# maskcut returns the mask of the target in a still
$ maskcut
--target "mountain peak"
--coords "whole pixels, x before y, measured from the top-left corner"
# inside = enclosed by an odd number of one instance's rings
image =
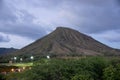
[[[57,27],[55,31],[52,32],[46,36],[27,46],[18,51],[16,54],[23,55],[30,55],[30,54],[40,56],[47,55],[63,56],[80,55],[94,55],[92,56],[99,55],[110,55],[117,52],[114,49],[107,46],[101,43],[86,35],[76,30],[64,27]],[[29,53],[29,54],[25,54],[28,53]],[[113,54],[115,55],[117,54]],[[106,53],[108,54],[105,54]]]
[[[58,35],[64,34],[68,35],[72,33],[74,34],[75,33],[81,33],[76,30],[66,27],[57,27],[55,31],[51,32],[57,34],[57,33],[61,33]]]
[[[57,31],[59,31],[67,29],[66,27],[58,27],[54,30]]]
[[[57,27],[56,30],[72,30],[73,32],[73,29],[66,27],[64,27],[60,26],[62,27]],[[76,31],[75,29],[74,31]]]
[[[66,29],[66,27],[58,26],[60,27],[55,28],[58,29]]]

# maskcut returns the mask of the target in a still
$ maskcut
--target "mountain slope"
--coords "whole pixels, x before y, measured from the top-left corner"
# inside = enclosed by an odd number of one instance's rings
[[[11,48],[0,48],[0,54],[4,54],[11,53],[15,52],[17,49]]]
[[[17,55],[35,55],[40,56],[47,55],[54,56],[52,55],[57,56],[69,56],[86,55],[93,55],[91,56],[100,55],[108,55],[106,56],[110,55],[110,56],[114,55],[118,55],[120,54],[120,50],[117,50],[107,46],[95,40],[89,36],[88,36],[77,31],[69,28],[60,27],[59,26],[56,30],[44,37],[25,47],[15,53]]]

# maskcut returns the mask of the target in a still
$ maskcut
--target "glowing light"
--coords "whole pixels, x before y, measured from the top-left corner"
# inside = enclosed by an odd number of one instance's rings
[[[50,56],[47,56],[47,59],[50,59]]]
[[[30,59],[33,60],[34,58],[35,57],[31,56]]]
[[[11,69],[12,72],[14,72],[14,69]]]
[[[17,57],[14,57],[14,60],[17,60]]]
[[[23,70],[25,70],[25,67],[23,67]]]
[[[21,72],[21,69],[18,69],[18,72]]]
[[[23,61],[22,57],[21,59],[20,57],[20,61]]]
[[[28,68],[31,70],[31,67]]]

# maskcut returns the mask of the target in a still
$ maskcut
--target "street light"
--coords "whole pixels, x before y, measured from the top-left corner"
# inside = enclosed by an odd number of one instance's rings
[[[15,71],[12,67],[11,71],[14,72]]]
[[[21,59],[20,57],[20,61],[23,61],[22,57]]]
[[[50,56],[47,56],[47,59],[50,59]]]
[[[33,60],[34,58],[35,57],[31,56],[30,59]]]
[[[17,58],[18,57],[14,57],[15,62],[16,62]]]
[[[17,57],[14,57],[14,60],[17,60]]]

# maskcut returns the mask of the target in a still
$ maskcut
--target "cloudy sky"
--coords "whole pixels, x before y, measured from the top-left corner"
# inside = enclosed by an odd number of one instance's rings
[[[56,27],[61,26],[69,27],[80,31],[81,32],[91,36],[97,40],[110,46],[115,48],[119,48],[120,49],[120,6],[120,0],[0,0],[0,47],[8,47],[21,48],[40,38],[49,33],[53,31]]]

